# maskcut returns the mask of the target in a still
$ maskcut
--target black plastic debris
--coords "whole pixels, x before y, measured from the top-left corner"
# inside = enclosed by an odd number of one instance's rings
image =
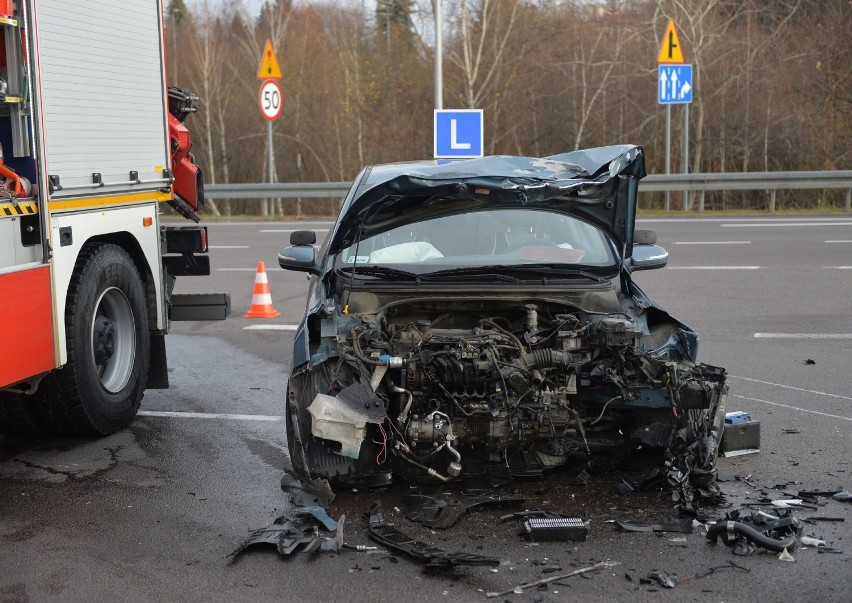
[[[589,530],[589,525],[581,519],[576,517],[560,518],[544,518],[532,517],[525,520],[523,524],[524,533],[533,541],[585,541]]]
[[[280,485],[283,492],[290,495],[292,504],[297,507],[308,507],[317,506],[327,508],[334,499],[334,495],[326,481],[322,480],[315,480],[309,483],[298,477],[289,473],[285,472],[282,477]]]
[[[318,520],[313,512],[305,512],[294,509],[290,514],[279,517],[269,526],[255,530],[249,536],[229,557],[236,557],[248,548],[258,545],[275,546],[281,555],[288,556],[298,549],[306,553],[315,553],[319,551],[337,552],[343,547],[343,527],[345,516],[334,522],[334,534],[326,536],[319,533],[317,522],[324,526],[324,522]]]
[[[749,554],[753,551],[751,545],[775,552],[790,551],[795,547],[803,528],[801,521],[791,515],[789,511],[780,513],[776,516],[763,513],[753,513],[745,516],[734,510],[708,529],[706,536],[708,540],[716,542],[720,537],[726,545],[734,547],[737,554]]]
[[[427,543],[415,540],[401,532],[392,526],[385,523],[381,505],[378,501],[372,505],[370,510],[366,517],[368,526],[368,533],[371,539],[384,546],[426,563],[426,568],[442,568],[458,566],[497,566],[501,561],[497,558],[461,552],[450,552],[439,549]]]
[[[638,524],[620,521],[613,521],[615,527],[622,531],[633,532],[669,532],[686,533],[688,534],[693,532],[693,518],[685,518],[683,519],[673,519],[655,524]]]
[[[792,428],[782,428],[782,432],[785,434],[799,434],[802,432],[798,429]]]
[[[525,499],[524,495],[517,494],[501,495],[489,494],[485,495],[465,496],[460,499],[443,499],[438,497],[419,494],[412,494],[408,496],[405,518],[430,528],[443,529],[453,526],[464,515],[473,508],[488,505],[498,505],[510,503],[523,503]]]
[[[644,577],[640,578],[640,584],[650,584],[657,582],[664,587],[670,589],[675,587],[677,583],[669,574],[661,570],[654,570]]]
[[[806,497],[810,498],[817,497],[831,497],[843,491],[840,487],[829,490],[802,490],[798,491],[797,495],[801,498]]]
[[[844,490],[833,495],[832,498],[835,500],[843,502],[852,502],[852,493]]]
[[[630,480],[626,478],[616,485],[616,490],[619,494],[624,495],[630,494],[639,489],[639,486]]]

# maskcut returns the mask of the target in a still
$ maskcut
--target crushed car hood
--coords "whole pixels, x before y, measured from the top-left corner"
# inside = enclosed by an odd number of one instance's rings
[[[476,211],[529,207],[566,214],[586,221],[599,228],[611,237],[624,257],[630,257],[632,247],[638,183],[646,174],[642,147],[631,145],[616,145],[570,152],[541,158],[510,156],[492,156],[443,164],[434,161],[373,166],[363,172],[356,190],[345,202],[330,240],[329,253],[335,254],[354,243],[356,239],[376,235],[400,226],[438,217]]]

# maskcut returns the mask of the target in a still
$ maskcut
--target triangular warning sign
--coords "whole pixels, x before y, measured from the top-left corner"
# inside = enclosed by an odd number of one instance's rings
[[[279,64],[275,55],[271,40],[267,40],[264,49],[257,77],[261,80],[282,78],[282,73]]]
[[[681,64],[685,63],[682,49],[674,21],[670,18],[665,32],[658,56],[658,63],[663,64]]]

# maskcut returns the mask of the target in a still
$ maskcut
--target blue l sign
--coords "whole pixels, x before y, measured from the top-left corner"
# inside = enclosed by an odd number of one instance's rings
[[[483,110],[434,110],[434,157],[442,159],[455,159],[483,157]]]
[[[660,64],[658,70],[658,104],[680,104],[692,102],[693,82],[693,73],[691,64]]]

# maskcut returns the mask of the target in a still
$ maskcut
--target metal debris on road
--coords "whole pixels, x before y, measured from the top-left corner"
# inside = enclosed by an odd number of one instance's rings
[[[267,527],[254,530],[246,540],[236,549],[228,557],[235,558],[248,548],[257,545],[274,545],[282,556],[288,556],[301,547],[302,552],[315,553],[319,551],[337,552],[343,547],[343,527],[345,516],[341,517],[336,523],[335,535],[331,536],[321,536],[314,522],[319,520],[311,513],[305,513],[294,509],[290,514],[279,517]]]
[[[368,532],[371,539],[386,547],[400,552],[420,561],[426,561],[426,568],[442,568],[458,566],[498,566],[501,559],[479,555],[460,552],[449,552],[434,547],[427,543],[415,540],[391,526],[386,524],[380,503],[376,502],[372,506],[365,518],[368,524]]]
[[[636,524],[616,520],[612,523],[620,530],[628,532],[667,532],[692,533],[694,525],[691,518],[674,519],[655,524]]]
[[[496,592],[486,592],[487,598],[493,598],[513,593],[521,593],[526,589],[574,576],[583,574],[601,569],[614,567],[621,564],[619,562],[605,561],[583,568],[566,573],[542,579],[534,582],[524,583],[507,590]]]
[[[640,578],[640,584],[651,584],[655,581],[664,587],[670,589],[675,588],[677,582],[667,573],[661,570],[652,570],[649,574],[642,578]]]
[[[746,544],[755,545],[773,552],[781,552],[795,547],[802,530],[802,523],[788,512],[774,516],[764,513],[753,513],[747,516],[741,515],[739,511],[734,511],[726,515],[725,519],[719,521],[708,528],[706,536],[709,541],[716,542],[720,537],[726,545],[738,547],[740,554],[748,554],[752,550]]]
[[[430,528],[441,529],[449,528],[459,521],[463,515],[473,508],[488,505],[496,505],[510,503],[523,503],[525,499],[524,495],[517,494],[501,495],[491,494],[475,496],[465,496],[460,499],[444,499],[434,496],[419,494],[410,494],[408,498],[408,504],[405,513],[405,518]]]

